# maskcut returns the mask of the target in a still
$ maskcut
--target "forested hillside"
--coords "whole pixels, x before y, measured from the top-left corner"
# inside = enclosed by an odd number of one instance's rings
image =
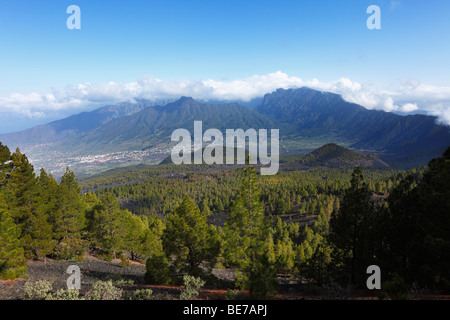
[[[226,268],[235,272],[237,281],[227,285],[230,290],[247,290],[252,297],[264,298],[276,293],[281,274],[296,279],[300,289],[306,284],[327,290],[331,284],[365,289],[367,265],[379,265],[383,273],[383,290],[377,293],[379,297],[408,297],[410,286],[440,290],[449,290],[450,241],[449,234],[450,148],[442,157],[432,160],[427,167],[407,171],[367,168],[311,168],[307,170],[285,170],[274,176],[258,176],[253,166],[235,167],[180,166],[168,165],[116,170],[79,183],[69,168],[59,182],[43,170],[36,176],[26,156],[18,150],[12,153],[6,146],[0,144],[0,279],[13,279],[26,276],[26,266],[29,259],[48,260],[83,260],[86,253],[106,260],[120,258],[124,269],[132,260],[147,264],[146,282],[157,284],[178,284],[183,274],[198,277],[206,281],[207,286],[219,284],[212,272],[213,268]]]
[[[390,166],[374,154],[357,152],[332,143],[323,146],[309,153],[299,161],[302,163],[308,165],[338,166],[352,166],[388,168]]]

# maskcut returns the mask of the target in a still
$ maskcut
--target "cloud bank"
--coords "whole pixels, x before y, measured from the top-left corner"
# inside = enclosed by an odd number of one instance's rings
[[[246,78],[226,81],[208,80],[176,80],[168,81],[159,79],[149,75],[143,76],[135,82],[127,83],[110,82],[106,83],[86,83],[68,86],[61,90],[54,89],[49,93],[12,94],[6,97],[0,97],[0,112],[5,112],[33,118],[45,118],[54,112],[69,111],[73,113],[89,110],[105,105],[137,99],[164,100],[177,98],[181,96],[189,96],[201,100],[239,100],[248,101],[280,88],[298,88],[304,86],[319,90],[341,94],[345,100],[359,104],[369,109],[377,109],[391,112],[414,113],[421,113],[436,116],[441,123],[450,125],[450,87],[439,87],[412,81],[403,82],[396,88],[388,90],[377,89],[370,85],[354,82],[347,78],[342,78],[329,82],[322,82],[317,79],[305,80],[279,71],[265,75],[256,75]]]

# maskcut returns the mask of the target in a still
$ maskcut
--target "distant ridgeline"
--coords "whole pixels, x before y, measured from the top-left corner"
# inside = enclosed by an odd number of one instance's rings
[[[382,167],[388,165],[397,168],[407,169],[424,165],[433,158],[440,156],[450,144],[449,126],[437,124],[435,116],[413,115],[404,116],[377,110],[369,110],[359,105],[345,101],[340,95],[315,90],[303,87],[298,89],[279,89],[264,96],[257,107],[249,108],[237,102],[215,103],[201,103],[189,97],[184,97],[170,103],[162,102],[157,103],[144,100],[133,103],[123,103],[76,115],[17,133],[0,135],[0,141],[9,145],[13,149],[20,147],[38,167],[56,168],[56,161],[61,168],[68,164],[76,172],[88,165],[78,159],[82,156],[97,156],[105,166],[101,168],[96,160],[89,159],[93,173],[129,164],[146,163],[146,159],[163,159],[170,153],[172,132],[182,127],[192,132],[194,121],[202,121],[204,130],[215,128],[223,132],[227,129],[280,129],[280,154],[305,154],[332,142],[358,152],[377,154],[378,158],[371,156],[364,159],[348,150],[339,155],[337,161],[367,161]],[[313,154],[304,159],[308,163],[326,161],[320,155]],[[343,152],[338,149],[331,154]],[[140,157],[130,153],[138,153]]]

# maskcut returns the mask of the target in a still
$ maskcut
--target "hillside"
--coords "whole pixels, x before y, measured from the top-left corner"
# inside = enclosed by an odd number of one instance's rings
[[[189,97],[183,97],[178,100],[163,106],[153,106],[131,115],[113,120],[89,132],[67,142],[67,147],[80,153],[92,152],[103,153],[114,151],[141,150],[154,147],[159,144],[167,145],[171,143],[171,135],[173,131],[179,128],[187,129],[193,136],[193,129],[194,121],[203,121],[203,131],[209,128],[216,128],[224,132],[229,128],[241,128],[245,130],[249,128],[272,128],[277,127],[274,123],[258,113],[236,103],[224,104],[214,104],[200,103]]]
[[[133,114],[155,104],[154,102],[147,100],[139,100],[135,103],[125,102],[107,106],[88,112],[83,112],[60,120],[54,121],[44,125],[34,127],[20,132],[0,135],[0,140],[13,148],[17,147],[24,148],[35,145],[53,143],[76,137],[83,133],[88,132],[114,119]]]
[[[302,164],[314,166],[320,165],[329,166],[350,166],[373,167],[388,168],[390,166],[379,158],[379,157],[373,154],[361,153],[345,148],[333,143],[329,143],[313,151],[300,160],[298,161]]]

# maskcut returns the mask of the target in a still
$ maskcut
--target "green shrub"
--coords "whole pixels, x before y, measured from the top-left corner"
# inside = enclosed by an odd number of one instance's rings
[[[123,290],[114,286],[112,281],[110,280],[108,281],[97,281],[93,286],[92,290],[87,294],[87,298],[90,300],[121,300],[123,296]]]
[[[69,290],[60,289],[54,294],[49,294],[46,298],[46,300],[83,300],[79,295],[79,291],[75,289],[67,289]]]
[[[225,295],[225,300],[236,300],[238,292],[240,291],[235,289],[233,290],[229,289],[229,291],[228,289]]]
[[[184,275],[183,278],[184,284],[184,288],[180,295],[180,300],[187,300],[191,299],[191,298],[199,295],[199,291],[198,290],[206,283],[201,278],[197,278],[189,275]]]
[[[153,255],[147,259],[146,264],[146,272],[144,276],[145,282],[151,284],[168,284],[171,282],[170,271],[170,266],[169,262],[167,258],[163,253],[158,255]]]
[[[52,289],[52,285],[51,281],[47,280],[38,280],[40,281],[28,282],[26,283],[24,289],[25,299],[28,300],[45,300],[49,295]]]
[[[130,298],[132,300],[143,300],[150,299],[153,293],[154,292],[150,289],[140,289],[142,290],[137,290],[133,292]]]
[[[353,286],[350,284],[345,285],[334,282],[333,282],[328,285],[328,286],[324,287],[330,299],[345,300],[351,299],[352,296]],[[320,293],[321,287],[316,288],[319,292],[320,295]],[[312,286],[316,285],[313,282]]]
[[[116,286],[129,285],[133,285],[134,283],[134,281],[130,279],[120,279],[115,281],[114,280],[113,285]]]
[[[120,264],[122,268],[125,268],[129,266],[130,264],[130,260],[123,254],[122,253],[119,257],[119,258],[121,261],[122,262]]]
[[[408,286],[403,278],[397,274],[394,274],[391,281],[387,281],[382,285],[382,289],[378,296],[380,299],[384,299],[389,298],[393,300],[409,300],[412,298],[408,292]]]

